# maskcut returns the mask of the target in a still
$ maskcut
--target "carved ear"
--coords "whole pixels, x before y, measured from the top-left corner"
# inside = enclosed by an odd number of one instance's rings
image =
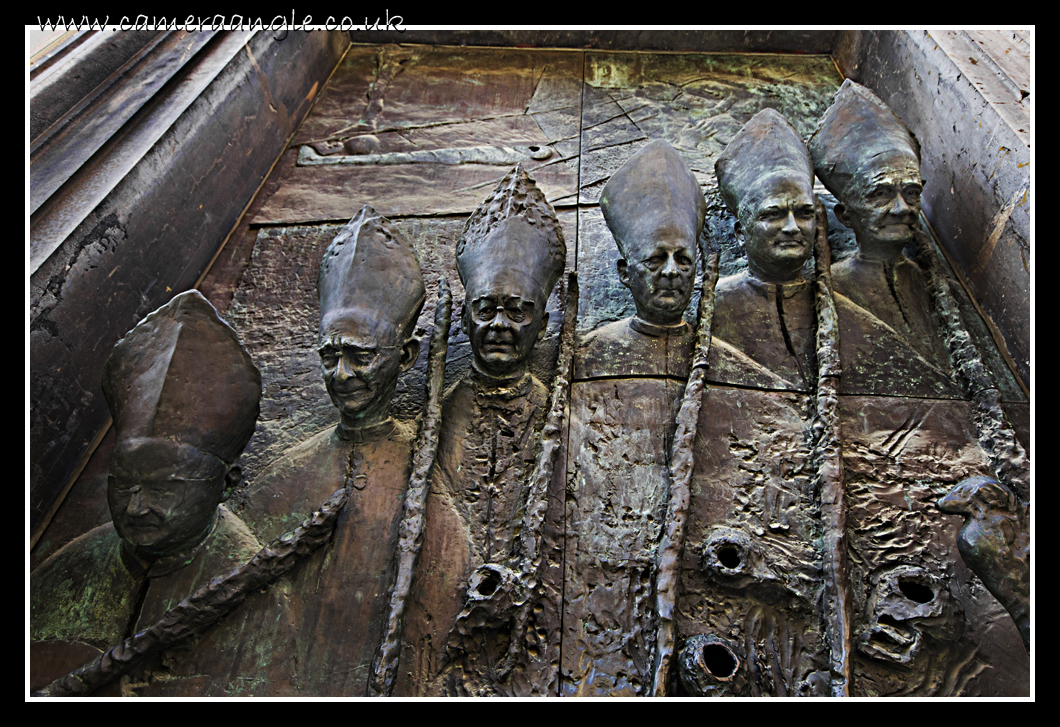
[[[744,240],[744,231],[741,221],[737,220],[734,226],[734,232],[736,236],[741,243],[742,244]]]
[[[549,319],[549,314],[547,310],[542,314],[542,320],[540,329],[536,340],[542,340],[544,337],[546,332]]]
[[[242,473],[240,465],[234,464],[229,467],[225,475],[225,487],[223,491],[222,496],[219,502],[222,503],[228,500],[242,481]]]
[[[844,204],[840,203],[837,203],[834,208],[834,212],[838,220],[845,226],[851,229],[853,229],[850,223],[852,221]]]
[[[620,282],[629,289],[630,285],[630,275],[628,269],[627,262],[623,259],[617,259],[616,264]]]
[[[402,372],[408,371],[415,363],[419,356],[421,348],[421,340],[412,336],[403,345],[401,353],[400,370]]]

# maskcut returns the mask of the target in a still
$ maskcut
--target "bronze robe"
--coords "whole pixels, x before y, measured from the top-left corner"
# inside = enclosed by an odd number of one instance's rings
[[[675,414],[688,372],[693,340],[692,328],[685,322],[673,327],[656,326],[634,317],[601,327],[583,337],[575,363],[575,380],[572,386],[567,484],[567,523],[564,568],[564,607],[560,694],[566,696],[637,696],[649,688],[654,637],[654,595],[655,551],[665,516],[669,480],[667,463],[672,440]]]
[[[167,611],[215,577],[223,576],[254,556],[261,546],[240,519],[220,505],[215,526],[203,542],[190,551],[144,563],[127,549],[108,522],[68,544],[42,564],[31,577],[32,637],[35,641],[54,640],[87,643],[102,651],[163,618]],[[283,659],[282,655],[263,662],[255,647],[273,642],[276,634],[291,627],[280,595],[255,593],[196,640],[179,644],[120,679],[123,696],[271,696],[283,690],[270,675]],[[102,694],[117,695],[115,686],[103,688]],[[271,614],[271,621],[262,622],[262,613]],[[51,680],[64,674],[51,674]]]
[[[439,444],[426,511],[426,531],[406,619],[406,638],[394,696],[433,695],[529,695],[536,687],[547,689],[547,680],[522,678],[517,674],[510,680],[499,681],[495,671],[505,656],[511,638],[525,638],[506,631],[507,624],[486,623],[470,641],[457,619],[466,605],[469,580],[477,567],[490,563],[516,569],[515,547],[523,520],[530,474],[534,467],[547,400],[547,388],[529,373],[508,386],[474,372],[445,394]]]
[[[765,283],[746,272],[718,281],[706,388],[695,443],[695,464],[676,612],[678,635],[678,695],[794,696],[819,694],[827,683],[827,663],[822,657],[822,636],[816,608],[820,586],[820,555],[816,547],[819,527],[812,463],[812,399],[817,383],[813,284],[800,279],[786,284]]]
[[[784,284],[765,283],[746,272],[720,279],[717,284],[710,356],[707,377],[709,381],[756,388],[790,390],[808,393],[817,389],[815,309],[812,284],[802,280]]]
[[[955,545],[961,518],[940,512],[935,502],[963,477],[991,473],[990,465],[976,438],[973,410],[955,376],[933,310],[925,272],[905,257],[890,266],[856,256],[832,266],[843,370],[839,385],[851,585],[853,599],[854,679],[852,694],[863,696],[911,695],[922,696],[992,695],[1015,696],[1028,694],[1028,664],[1016,629],[963,563]]]
[[[959,384],[954,378],[947,352],[932,315],[932,305],[925,274],[914,262],[903,258],[892,266],[858,257],[833,265],[835,299],[840,328],[840,353],[844,370],[839,387],[839,394],[874,394],[896,396],[920,396],[936,398],[964,398]]]
[[[262,473],[258,479],[245,512],[248,522],[257,527],[263,538],[274,538],[300,524],[312,511],[320,507],[344,483],[348,466],[354,489],[337,522],[332,539],[301,562],[281,580],[290,590],[291,611],[298,615],[292,642],[273,645],[277,653],[291,654],[290,694],[298,696],[366,696],[370,667],[381,640],[393,578],[398,532],[409,475],[413,431],[410,425],[391,419],[373,428],[340,433],[338,428],[325,430],[296,447]]]

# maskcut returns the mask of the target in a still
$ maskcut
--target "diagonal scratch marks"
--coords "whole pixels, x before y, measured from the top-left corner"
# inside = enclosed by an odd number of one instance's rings
[[[523,111],[524,115],[529,114],[531,105],[532,105],[541,81],[544,77],[547,66],[542,66],[539,72],[533,82],[533,89],[528,99]]]
[[[614,98],[609,92],[607,95],[618,108],[622,109],[622,114],[636,129],[642,133],[644,133],[640,126],[629,116],[629,112],[624,109]],[[638,110],[649,104],[645,104],[633,110]]]
[[[497,185],[503,177],[510,169],[504,168],[500,177],[465,187],[453,190],[453,194]],[[549,161],[532,168],[526,170],[532,173],[549,166],[563,162],[577,159],[577,155],[567,157],[558,157]]]
[[[886,456],[892,459],[896,458],[906,444],[916,433],[922,425],[931,410],[923,412],[918,410],[910,415],[903,424],[891,433],[882,443]]]

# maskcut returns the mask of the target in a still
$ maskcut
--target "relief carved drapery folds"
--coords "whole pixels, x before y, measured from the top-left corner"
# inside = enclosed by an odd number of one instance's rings
[[[45,684],[151,623],[212,578],[264,554],[340,491],[317,550],[292,548],[287,571],[197,638],[146,661],[99,693],[135,695],[430,696],[730,695],[751,696],[1021,695],[1027,693],[1029,485],[1025,456],[999,404],[1009,392],[974,330],[966,332],[967,307],[919,221],[919,151],[912,133],[870,93],[848,81],[825,110],[836,79],[818,82],[812,72],[716,58],[705,72],[694,56],[660,56],[656,65],[616,54],[541,53],[512,73],[510,94],[485,93],[458,64],[483,61],[485,50],[354,49],[299,136],[278,190],[252,213],[262,227],[231,313],[263,367],[268,411],[244,460],[250,483],[225,507],[226,488],[205,509],[215,516],[175,549],[137,550],[119,518],[72,541],[32,574],[33,667]],[[168,465],[200,466],[184,479],[208,480],[217,473],[191,455],[141,443],[159,435],[125,433],[126,412],[151,409],[129,393],[133,406],[115,413],[119,438],[112,479],[149,481]],[[429,330],[436,280],[458,278],[464,301],[453,313],[438,303],[431,370],[418,342]],[[674,448],[683,394],[696,366],[702,390],[694,437]],[[482,117],[462,120],[410,102],[415,90],[439,87]],[[671,479],[679,447],[691,463],[683,505]],[[184,429],[165,437],[185,447],[189,431],[226,429],[184,414]],[[384,210],[390,183],[396,220],[365,205],[345,227],[320,223],[349,217],[366,200]],[[558,286],[569,248],[582,282]],[[693,311],[702,299],[710,334],[698,344]],[[217,357],[208,335],[197,344],[196,364]],[[219,461],[232,465],[246,439],[229,442]],[[434,414],[419,394],[424,379],[434,381]],[[553,288],[567,296],[558,316]]]

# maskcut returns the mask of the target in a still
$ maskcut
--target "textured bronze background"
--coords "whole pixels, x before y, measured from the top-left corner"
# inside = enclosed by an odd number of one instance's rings
[[[387,216],[416,247],[428,292],[416,335],[426,340],[431,331],[439,274],[453,285],[454,308],[446,387],[467,373],[471,353],[459,320],[464,292],[455,271],[454,248],[467,216],[514,164],[488,162],[525,149],[528,168],[555,207],[567,239],[567,267],[581,276],[578,330],[583,334],[635,313],[632,298],[616,277],[618,253],[597,203],[606,180],[649,139],[664,138],[684,157],[708,197],[707,228],[721,249],[721,275],[733,275],[747,266],[732,230],[733,218],[717,198],[713,162],[744,123],[764,107],[776,108],[806,137],[842,80],[827,56],[754,56],[353,45],[249,212],[249,222],[203,286],[239,333],[263,375],[262,417],[242,462],[249,482],[230,503],[237,512],[278,454],[330,427],[336,420],[318,371],[316,282],[320,256],[342,225],[365,203]],[[840,432],[847,497],[850,569],[854,583],[854,694],[1028,694],[1028,656],[1008,615],[961,560],[956,543],[963,518],[937,510],[934,503],[965,477],[989,473],[989,463],[976,441],[973,406],[958,387],[886,397],[840,387]],[[828,694],[828,661],[821,605],[820,519],[809,458],[813,407],[805,394],[710,384],[701,411],[685,550],[680,572],[673,693]],[[581,380],[571,386],[567,440],[549,513],[548,587],[562,595],[562,612],[542,616],[554,671],[545,681],[551,694],[643,694],[650,688],[652,618],[651,548],[666,513],[666,461],[683,380],[674,376]],[[35,564],[71,539],[110,519],[103,502],[106,441],[32,555]],[[873,629],[904,580],[928,587],[945,604],[909,607],[909,630],[922,635],[920,658],[903,663],[878,658]],[[1029,403],[1003,362],[962,288],[950,285],[1022,443],[1029,447]],[[553,378],[561,309],[560,284],[550,299],[547,337],[534,348],[531,370],[547,387]],[[417,364],[399,380],[392,412],[409,421],[421,411],[426,345]],[[855,252],[851,233],[832,214],[836,200],[816,187],[829,213],[829,238],[836,263]],[[374,155],[374,164],[298,164],[303,149],[323,159]],[[435,152],[435,162],[385,155]],[[928,575],[894,569],[918,562]],[[615,488],[618,479],[637,484],[635,491]],[[944,621],[967,623],[962,636]],[[684,317],[692,323],[699,290]]]

